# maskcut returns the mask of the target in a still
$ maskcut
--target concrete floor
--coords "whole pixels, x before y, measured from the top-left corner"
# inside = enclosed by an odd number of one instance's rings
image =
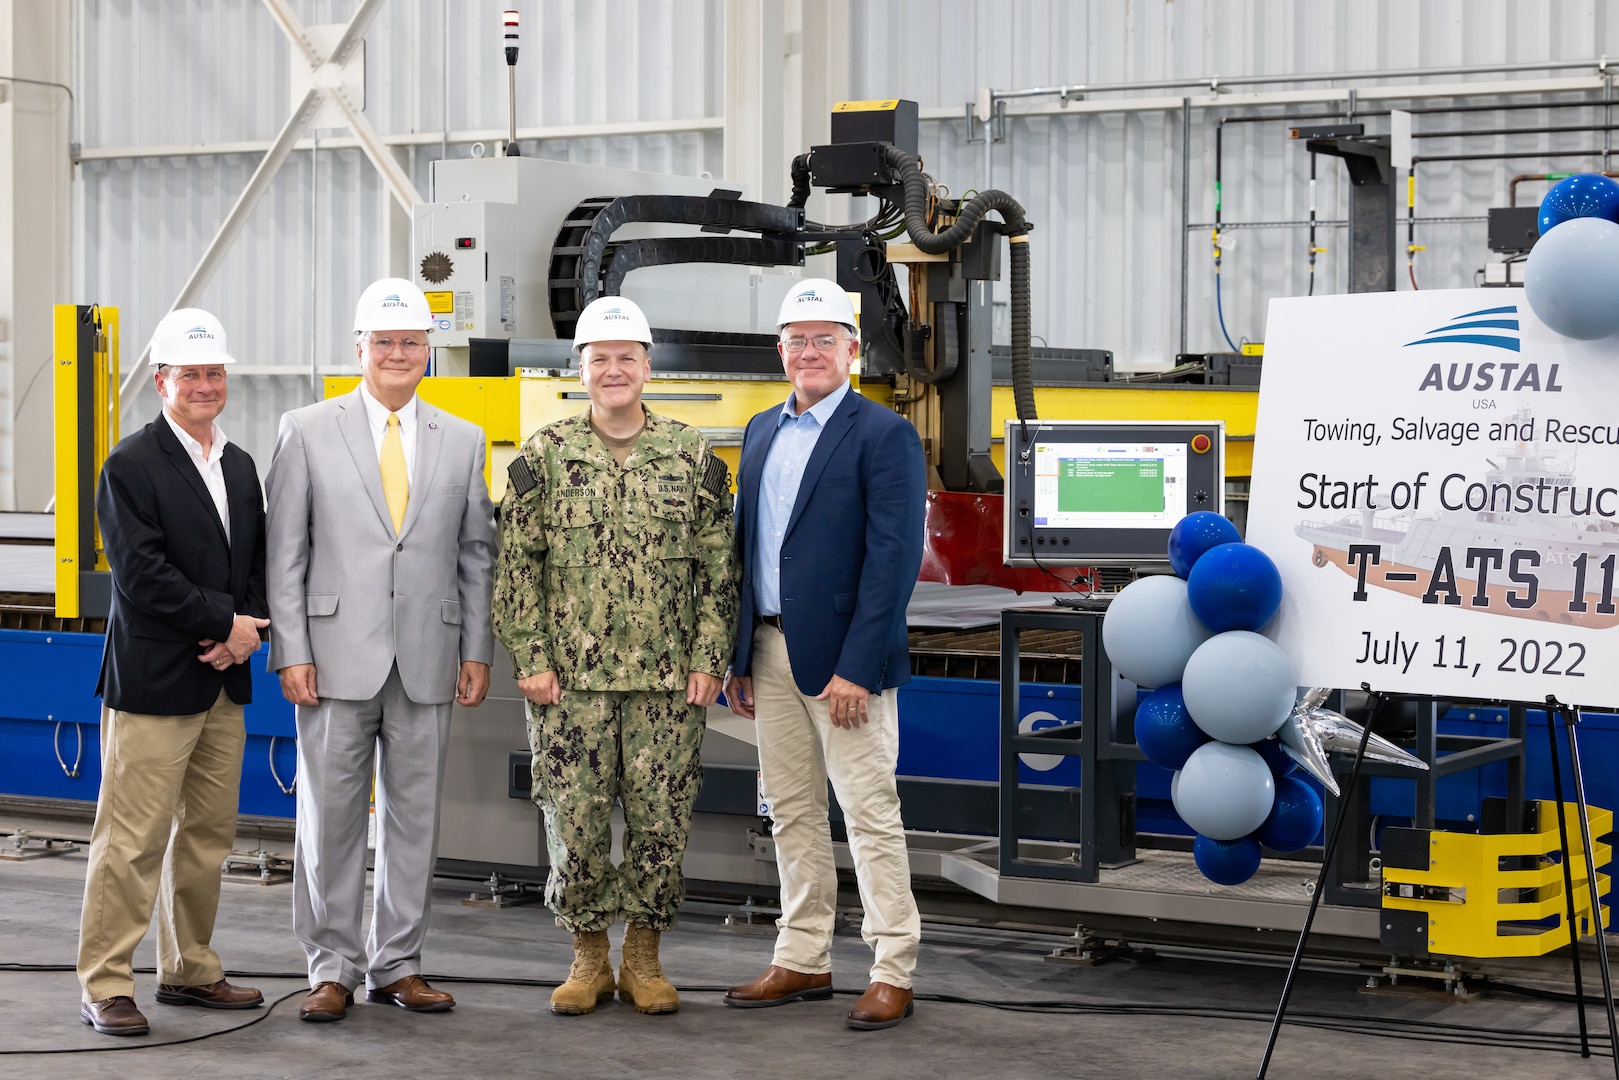
[[[77,1019],[78,986],[72,973],[5,970],[8,965],[72,964],[85,861],[76,854],[0,867],[0,1078],[57,1076],[138,1078],[511,1076],[652,1078],[657,1077],[1124,1077],[1229,1078],[1255,1075],[1282,980],[1280,968],[1171,954],[1154,963],[1121,962],[1094,968],[1045,962],[1054,938],[929,924],[917,978],[918,992],[1012,1002],[1077,1002],[1093,1010],[1076,1015],[1042,1015],[923,1000],[912,1020],[889,1032],[848,1031],[842,1017],[864,984],[869,955],[856,932],[840,933],[835,946],[836,999],[754,1012],[725,1009],[717,990],[756,975],[770,960],[770,936],[722,928],[713,908],[695,905],[665,940],[665,969],[687,991],[678,1014],[645,1018],[617,1001],[581,1019],[550,1016],[546,988],[438,981],[460,1001],[450,1014],[415,1015],[385,1006],[358,1005],[341,1024],[309,1025],[296,1020],[302,979],[242,977],[281,1003],[269,1011],[230,1013],[155,1005],[150,976],[140,976],[137,1000],[154,1028],[144,1040],[98,1036]],[[1612,1060],[1500,1047],[1483,1041],[1517,1028],[1550,1034],[1576,1031],[1573,1006],[1497,994],[1468,1003],[1362,995],[1357,973],[1305,972],[1293,1002],[1295,1011],[1375,1022],[1380,1018],[1458,1025],[1469,1042],[1407,1041],[1289,1024],[1282,1034],[1269,1075],[1328,1080],[1404,1073],[1429,1079],[1498,1077],[1613,1078]],[[568,939],[539,905],[494,911],[460,905],[465,886],[440,880],[425,966],[429,975],[554,980],[564,977],[570,953]],[[232,972],[299,972],[303,958],[290,930],[290,887],[226,884],[215,943]],[[1195,1007],[1253,1010],[1247,1018],[1183,1015]],[[160,1045],[227,1029],[257,1018],[255,1026],[184,1045]],[[153,964],[150,939],[136,956],[140,967]],[[22,1051],[94,1051],[70,1057]],[[1182,1011],[1165,1017],[1130,1005]]]

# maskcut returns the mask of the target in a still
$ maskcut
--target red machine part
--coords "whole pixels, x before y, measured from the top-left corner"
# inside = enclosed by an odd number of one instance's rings
[[[1097,586],[1095,569],[1064,567],[1050,570],[1003,566],[1003,499],[1001,495],[942,491],[929,491],[927,501],[925,544],[919,580],[956,585],[989,585],[1018,591],[1053,592],[1068,587],[1085,592]]]

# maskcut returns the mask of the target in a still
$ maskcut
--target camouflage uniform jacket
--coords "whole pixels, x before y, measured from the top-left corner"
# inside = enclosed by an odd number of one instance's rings
[[[542,427],[530,438],[510,468],[500,516],[500,546],[493,602],[494,631],[513,657],[519,679],[554,669],[564,689],[595,691],[684,691],[691,670],[722,676],[733,649],[739,603],[727,469],[695,428],[648,412],[646,426],[622,468],[593,432],[586,413]]]

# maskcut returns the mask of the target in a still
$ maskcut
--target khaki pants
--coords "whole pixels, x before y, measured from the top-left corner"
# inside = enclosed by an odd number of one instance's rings
[[[211,984],[224,976],[220,960],[210,945],[219,900],[222,864],[234,841],[245,735],[242,708],[222,693],[212,708],[202,713],[179,716],[146,715],[103,709],[100,731],[103,775],[90,847],[77,968],[86,1001],[133,995],[132,954],[151,923],[155,902],[158,914],[158,982],[184,986]]]
[[[898,751],[897,689],[869,698],[867,723],[856,729],[833,727],[826,703],[800,693],[793,680],[784,635],[773,627],[761,626],[755,631],[753,677],[762,785],[774,825],[783,906],[773,964],[806,974],[828,973],[838,887],[828,820],[827,785],[829,778],[844,814],[864,915],[861,934],[876,954],[870,979],[910,989],[920,938],[920,919],[911,890],[908,856],[895,780]]]

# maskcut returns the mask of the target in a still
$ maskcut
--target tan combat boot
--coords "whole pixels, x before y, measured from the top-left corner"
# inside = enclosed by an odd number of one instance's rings
[[[651,1014],[676,1012],[679,1007],[678,995],[674,987],[665,977],[659,959],[660,933],[647,927],[631,923],[626,925],[623,947],[623,961],[619,974],[619,996],[626,1002],[633,1004],[637,1012]]]
[[[552,1013],[560,1015],[582,1015],[592,1013],[598,1004],[611,999],[616,988],[609,956],[609,943],[606,931],[573,933],[574,958],[567,980],[553,991],[550,1001]]]

